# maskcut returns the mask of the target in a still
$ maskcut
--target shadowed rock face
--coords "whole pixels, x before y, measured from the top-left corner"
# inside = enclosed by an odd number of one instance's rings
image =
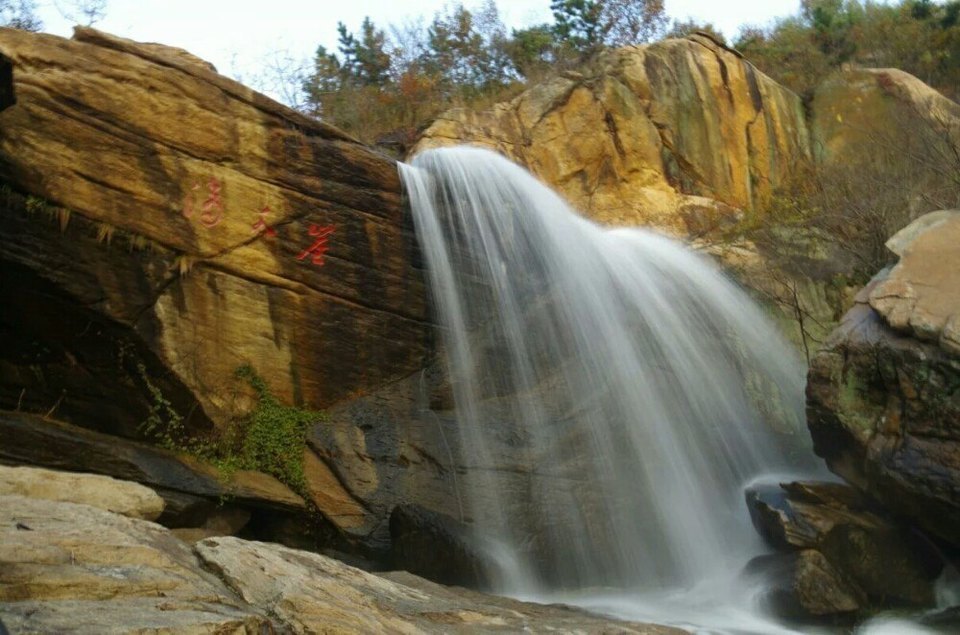
[[[511,101],[478,113],[459,108],[446,113],[427,130],[412,152],[428,148],[466,143],[492,148],[523,165],[559,191],[575,206],[597,221],[619,225],[651,224],[677,233],[697,235],[737,218],[738,209],[751,209],[770,197],[773,191],[810,152],[807,128],[800,99],[762,74],[738,54],[699,34],[688,38],[614,50],[602,56],[583,75],[571,73],[534,86]]]
[[[807,401],[808,423],[818,454],[826,459],[831,469],[896,512],[911,519],[940,538],[955,545],[960,544],[960,358],[956,345],[956,325],[960,311],[960,213],[955,211],[922,217],[887,243],[901,258],[896,266],[879,274],[859,295],[856,303],[826,346],[814,359],[808,375]]]
[[[883,509],[848,485],[822,482],[796,482],[787,484],[754,484],[746,491],[746,500],[755,526],[769,545],[784,553],[773,556],[760,556],[748,569],[766,575],[769,581],[767,600],[775,610],[790,617],[832,616],[848,619],[876,608],[895,606],[932,607],[934,600],[934,581],[944,568],[943,558],[926,538],[888,515]]]
[[[430,341],[421,274],[413,263],[415,245],[403,212],[395,164],[327,125],[306,118],[220,75],[180,50],[125,41],[90,29],[78,29],[73,40],[0,28],[0,82],[12,74],[12,92],[0,87],[0,179],[4,183],[0,237],[4,310],[0,325],[0,406],[46,411],[55,405],[58,416],[131,438],[152,401],[150,381],[196,430],[221,424],[250,406],[237,398],[236,368],[250,363],[283,402],[322,407],[364,392],[420,367]]]

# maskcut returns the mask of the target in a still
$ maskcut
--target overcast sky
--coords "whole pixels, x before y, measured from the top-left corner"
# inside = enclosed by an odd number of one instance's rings
[[[106,18],[95,27],[135,40],[158,42],[183,48],[211,62],[222,72],[252,82],[266,58],[309,59],[319,43],[335,50],[337,37],[336,24],[342,20],[350,30],[357,30],[364,17],[369,15],[378,26],[384,27],[421,16],[429,18],[447,3],[443,0],[275,0],[252,2],[213,0],[109,0]],[[741,24],[766,24],[774,18],[795,12],[800,0],[666,0],[667,13],[673,18],[692,18],[713,23],[732,39]],[[506,26],[515,28],[550,20],[549,0],[497,0]],[[71,0],[37,0],[38,12],[48,32],[69,37],[73,22],[60,14],[70,11]],[[480,0],[464,0],[463,4],[469,8],[479,5]]]

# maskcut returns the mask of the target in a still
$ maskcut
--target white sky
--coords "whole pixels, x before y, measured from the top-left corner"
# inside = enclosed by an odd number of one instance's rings
[[[382,28],[421,16],[428,20],[447,3],[443,0],[274,0],[251,2],[215,0],[109,0],[106,18],[94,26],[103,30],[139,41],[151,41],[181,47],[211,62],[223,73],[254,84],[266,59],[310,59],[319,43],[335,51],[337,37],[336,24],[341,20],[354,32],[367,14]],[[666,10],[672,18],[694,18],[715,24],[730,40],[742,24],[768,24],[773,18],[795,13],[800,0],[666,0]],[[503,22],[514,28],[551,20],[548,0],[497,0]],[[71,0],[38,0],[38,13],[47,32],[69,37],[73,22],[61,16],[58,7],[69,12]],[[469,8],[479,5],[480,0],[464,0],[463,4]]]

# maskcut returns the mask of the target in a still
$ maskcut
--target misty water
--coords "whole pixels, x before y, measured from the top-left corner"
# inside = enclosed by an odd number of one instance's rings
[[[748,561],[765,551],[743,503],[744,486],[760,476],[786,480],[820,473],[804,425],[804,370],[800,360],[751,299],[706,258],[670,239],[644,229],[606,229],[577,214],[555,193],[519,167],[489,151],[469,147],[425,151],[401,169],[426,267],[456,406],[461,453],[476,469],[459,479],[462,514],[497,564],[491,572],[496,592],[528,600],[574,604],[602,614],[720,633],[790,632],[765,616],[758,606],[766,584],[741,573]]]

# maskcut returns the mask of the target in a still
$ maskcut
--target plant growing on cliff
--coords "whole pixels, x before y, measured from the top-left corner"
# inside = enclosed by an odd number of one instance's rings
[[[148,436],[156,439],[160,446],[175,451],[186,451],[189,447],[186,443],[186,438],[183,418],[164,395],[161,389],[151,381],[144,363],[138,361],[137,366],[138,375],[150,394],[151,398],[147,417],[141,424],[140,429]],[[121,348],[121,355],[125,354]]]
[[[282,404],[270,391],[265,381],[248,365],[243,365],[235,371],[236,377],[247,382],[257,394],[257,406],[244,421],[239,424],[238,433],[234,435],[238,446],[235,454],[225,456],[220,463],[229,469],[249,469],[261,471],[274,476],[295,491],[303,493],[306,488],[303,459],[308,426],[324,418],[323,413]]]

